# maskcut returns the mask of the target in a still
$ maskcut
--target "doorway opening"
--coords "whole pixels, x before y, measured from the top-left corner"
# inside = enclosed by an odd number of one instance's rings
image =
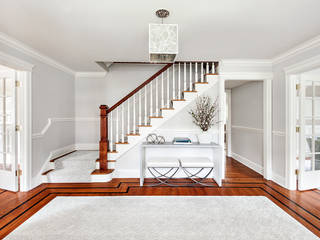
[[[263,178],[264,160],[264,142],[263,109],[264,105],[263,88],[264,86],[263,81],[231,80],[225,82],[226,102],[225,107],[226,105],[225,144],[225,153],[227,157],[226,162],[235,160],[255,171],[256,173],[248,171],[248,176],[243,175],[240,177],[257,178]]]

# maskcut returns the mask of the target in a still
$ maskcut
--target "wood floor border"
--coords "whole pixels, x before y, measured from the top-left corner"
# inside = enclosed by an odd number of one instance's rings
[[[0,220],[12,213],[45,191],[49,192],[43,197],[13,218],[0,228],[0,237],[2,231],[6,235],[12,231],[48,203],[49,201],[32,213],[26,218],[24,216],[29,212],[43,203],[48,197],[53,199],[57,196],[78,196],[82,195],[91,196],[102,195],[106,196],[114,194],[130,194],[130,189],[137,189],[141,188],[136,181],[122,181],[113,186],[89,186],[91,185],[76,186],[78,184],[73,184],[74,186],[70,187],[66,186],[57,186],[51,187],[48,185],[38,192],[34,194],[11,210],[1,216],[0,215]],[[206,186],[196,186],[190,187],[196,189],[198,188],[207,189],[258,189],[267,195],[272,198],[289,211],[297,217],[297,220],[310,230],[312,230],[302,222],[304,221],[317,230],[317,232],[313,231],[316,235],[320,236],[320,228],[313,223],[287,204],[282,201],[270,191],[273,191],[281,196],[309,215],[320,221],[320,217],[319,217],[303,207],[298,203],[288,197],[269,184],[264,182],[252,182],[248,183],[242,182],[233,182],[225,182],[223,187],[213,186],[208,187]],[[102,190],[107,189],[113,189],[117,191],[110,191],[112,192],[102,191],[93,191],[96,189]],[[156,187],[149,187],[152,188],[173,188],[169,186],[158,186]],[[72,189],[81,191],[58,191],[61,190],[70,190]],[[179,186],[179,188],[191,188],[186,186]],[[9,229],[11,225],[16,225],[13,229]],[[123,186],[125,191],[119,191]],[[130,186],[130,184],[137,184],[137,186]],[[187,182],[175,182],[183,184]],[[14,224],[17,222],[21,222],[18,225]],[[236,185],[234,186],[224,186],[226,185]],[[22,218],[22,222],[18,220]],[[320,192],[314,191],[319,194]],[[148,186],[143,188],[149,188]]]

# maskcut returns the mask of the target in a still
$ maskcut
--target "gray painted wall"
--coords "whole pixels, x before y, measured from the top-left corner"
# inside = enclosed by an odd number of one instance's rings
[[[247,164],[249,167],[254,166],[260,170],[263,166],[263,81],[258,81],[256,82],[249,82],[242,85],[231,90],[231,120],[232,124],[231,135],[232,135],[231,144],[232,153],[234,154],[244,161],[248,161],[252,163]]]
[[[32,76],[32,133],[37,133],[41,132],[48,122],[48,118],[74,118],[75,111],[74,84],[74,76],[61,71],[55,68],[41,62],[17,50],[0,43],[0,51],[4,53],[28,62],[34,65]],[[63,121],[61,122],[53,123],[44,136],[39,138],[33,139],[32,144],[32,177],[31,184],[33,187],[41,183],[40,177],[42,168],[48,159],[50,152],[74,144],[74,135],[75,125],[73,121]]]

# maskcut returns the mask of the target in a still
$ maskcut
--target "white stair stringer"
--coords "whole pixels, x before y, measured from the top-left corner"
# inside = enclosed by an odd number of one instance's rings
[[[151,126],[143,127],[139,126],[139,136],[128,136],[128,144],[116,144],[116,149],[117,153],[108,153],[108,160],[116,160],[129,150],[139,143],[143,141],[147,136],[147,135],[151,133],[157,129],[174,116],[181,111],[196,99],[197,97],[202,95],[206,91],[212,87],[219,79],[219,75],[207,75],[207,83],[195,83],[194,91],[190,92],[184,92],[184,101],[172,101],[173,103],[172,105],[173,109],[162,109],[162,118],[151,118],[150,120]],[[113,169],[115,168],[110,168]]]

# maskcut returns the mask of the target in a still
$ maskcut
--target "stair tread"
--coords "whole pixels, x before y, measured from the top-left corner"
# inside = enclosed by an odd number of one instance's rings
[[[208,82],[196,82],[193,84],[208,84]]]
[[[128,134],[125,136],[140,136],[140,134]]]
[[[138,125],[138,127],[152,127],[152,125]]]
[[[198,92],[194,90],[192,91],[182,91],[184,92],[190,93],[194,93]]]
[[[164,118],[161,116],[149,116],[149,118]]]
[[[162,110],[174,110],[174,108],[159,108]]]
[[[114,144],[130,144],[127,142],[117,142]]]
[[[174,99],[171,101],[187,101],[184,99]]]
[[[98,169],[94,170],[91,174],[92,175],[100,175],[109,174],[113,172],[114,170],[115,169],[111,169],[103,170]]]

